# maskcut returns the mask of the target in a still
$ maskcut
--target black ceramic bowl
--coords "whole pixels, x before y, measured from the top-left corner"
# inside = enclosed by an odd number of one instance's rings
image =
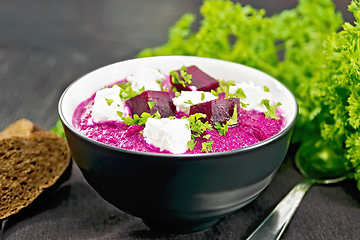
[[[58,109],[59,113],[73,157],[89,184],[107,201],[123,211],[143,219],[144,223],[150,227],[158,230],[176,233],[198,231],[212,226],[223,217],[235,212],[256,198],[270,182],[284,159],[287,152],[298,111],[296,99],[291,92],[278,81],[266,74],[254,69],[242,65],[220,60],[196,57],[178,56],[165,56],[130,60],[117,63],[96,70],[78,79],[67,88],[60,99]],[[233,80],[237,82],[251,80],[257,85],[266,85],[274,95],[276,101],[282,102],[282,108],[287,118],[287,125],[280,133],[260,143],[240,149],[218,153],[191,154],[177,155],[139,152],[121,149],[100,143],[82,135],[72,126],[72,116],[77,106],[104,86],[126,78],[135,71],[138,66],[148,66],[158,69],[165,74],[184,65],[188,66],[193,64],[217,79]]]

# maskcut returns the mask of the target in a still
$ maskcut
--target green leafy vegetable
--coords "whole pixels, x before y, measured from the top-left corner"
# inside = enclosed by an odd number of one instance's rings
[[[192,140],[188,141],[187,145],[189,150],[192,151],[194,148],[196,144],[196,140],[195,142],[194,139],[190,139]]]
[[[184,88],[186,85],[184,84],[191,84],[192,80],[192,76],[191,74],[187,74],[187,70],[186,66],[182,66],[180,70],[180,74],[183,80],[180,80],[180,78],[177,72],[178,71],[170,71],[170,74],[172,83],[177,84],[181,84]]]
[[[119,94],[120,98],[124,101],[128,99],[132,98],[140,94],[145,91],[145,87],[143,87],[137,91],[133,90],[132,86],[131,88],[131,83],[125,81],[117,85],[121,88]]]
[[[203,91],[201,94],[201,102],[205,100],[205,93]]]
[[[202,148],[201,152],[211,152],[212,150],[212,144],[215,142],[213,141],[206,141],[208,142],[203,142],[202,144]]]
[[[219,135],[224,136],[226,135],[226,132],[228,132],[228,124],[226,123],[222,125],[218,122],[213,123],[215,124],[214,127],[217,131],[218,129]]]
[[[224,93],[226,93],[224,94],[229,93],[229,87],[231,86],[235,86],[235,82],[231,80],[226,81],[224,80],[219,80],[219,87],[218,87],[216,92],[216,96],[218,96],[218,94]],[[213,94],[215,95],[214,92]],[[213,93],[213,90],[212,91]]]
[[[270,105],[270,103],[268,99],[264,99],[261,101],[261,105],[262,103],[266,108],[269,111],[264,112],[265,116],[268,118],[279,120],[279,117],[275,114],[277,107],[281,106],[282,104],[279,102],[273,105]]]
[[[156,83],[159,84],[161,91],[165,91],[166,89],[165,90],[162,84],[162,81],[160,80],[156,80]]]
[[[236,125],[238,122],[238,116],[237,109],[237,105],[235,104],[233,111],[232,117],[227,121],[228,126],[229,125]]]
[[[237,105],[235,104],[232,117],[228,120],[227,120],[225,124],[221,125],[219,122],[215,122],[214,128],[219,131],[219,135],[225,136],[228,131],[228,127],[232,125],[236,125],[238,120],[237,109]]]
[[[136,114],[133,115],[133,117],[123,117],[123,113],[118,111],[117,113],[121,118],[124,123],[128,125],[145,125],[145,124],[149,117],[150,118],[160,119],[161,117],[160,113],[158,111],[152,115],[150,113],[144,112],[142,113],[140,117]]]
[[[111,104],[114,100],[113,99],[109,99],[105,98],[106,101],[109,106],[111,105]]]
[[[200,119],[200,118],[204,118],[207,116],[204,114],[200,113],[196,113],[191,115],[187,118],[188,117],[183,117],[183,119],[188,119],[188,120],[190,124],[190,128],[192,133],[191,135],[193,139],[194,138],[201,137],[204,132],[208,129],[212,129],[212,126],[206,121],[204,124]]]
[[[242,99],[246,98],[246,96],[244,92],[241,88],[238,88],[235,93],[232,94],[228,93],[225,94],[225,99],[232,98],[238,98]]]
[[[148,102],[149,109],[151,110],[155,105],[155,101],[152,101]]]
[[[193,104],[191,100],[184,101],[185,105],[186,104],[194,105],[194,102]]]
[[[192,75],[187,73],[187,71],[186,73],[187,69],[186,66],[183,66],[180,70],[181,77],[183,78],[185,83],[190,84],[192,83]]]
[[[192,25],[196,20],[194,14],[184,14],[169,31],[169,40],[164,45],[150,49],[145,49],[139,53],[138,57],[162,55],[191,55],[222,59],[239,63],[256,68],[271,75],[285,84],[295,95],[299,104],[299,114],[293,136],[293,142],[300,142],[306,147],[315,149],[313,144],[306,144],[313,140],[314,136],[326,146],[342,157],[343,161],[340,166],[345,166],[358,182],[358,188],[360,189],[360,78],[360,5],[358,0],[353,0],[347,9],[354,14],[355,24],[344,23],[340,12],[335,10],[335,4],[330,0],[300,0],[295,8],[267,17],[263,9],[259,10],[226,0],[205,0],[200,10],[203,17],[198,31],[192,32]],[[227,85],[221,85],[215,93],[227,92]]]
[[[52,132],[56,134],[65,139],[66,139],[65,133],[62,123],[60,119],[58,119],[56,123],[53,127],[50,128],[50,132]]]

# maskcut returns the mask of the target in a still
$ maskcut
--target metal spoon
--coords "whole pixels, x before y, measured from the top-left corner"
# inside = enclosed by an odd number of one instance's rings
[[[305,178],[302,182],[298,183],[282,200],[269,215],[251,235],[246,240],[275,240],[279,239],[287,226],[298,207],[303,197],[313,184],[328,184],[340,182],[348,178],[348,173],[345,166],[340,166],[335,163],[339,163],[339,158],[335,158],[330,161],[328,155],[332,150],[328,148],[325,148],[322,143],[316,145],[315,141],[312,148],[317,147],[318,150],[315,157],[309,157],[311,158],[315,158],[319,164],[314,164],[314,159],[310,159],[306,154],[301,154],[302,148],[300,147],[295,156],[295,163],[300,172]]]

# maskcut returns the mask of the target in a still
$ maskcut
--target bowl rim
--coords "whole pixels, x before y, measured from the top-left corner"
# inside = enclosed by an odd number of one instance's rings
[[[242,64],[219,59],[210,58],[212,59],[210,60],[221,61],[241,65],[248,68],[258,71],[271,77],[275,81],[281,85],[285,90],[289,92],[295,104],[294,114],[294,118],[278,133],[273,136],[262,141],[245,147],[226,151],[218,152],[212,152],[197,154],[181,154],[163,153],[145,152],[130,150],[108,145],[104,143],[99,142],[86,136],[82,134],[70,123],[66,120],[62,110],[62,104],[66,94],[72,86],[86,76],[100,69],[104,68],[124,62],[135,61],[142,58],[134,58],[121,61],[110,64],[104,66],[93,70],[87,73],[82,75],[72,82],[62,93],[58,102],[58,108],[57,108],[59,117],[64,127],[68,128],[72,133],[84,140],[100,147],[103,147],[109,150],[117,152],[126,154],[144,156],[162,158],[181,158],[188,159],[215,158],[221,156],[225,156],[237,154],[244,152],[252,151],[279,139],[288,133],[294,126],[298,117],[299,108],[297,100],[294,94],[290,91],[288,87],[278,80],[268,74],[256,69]],[[181,57],[202,59],[211,59],[205,57],[192,56],[174,55],[169,56],[161,56],[145,57],[151,59],[158,58]]]

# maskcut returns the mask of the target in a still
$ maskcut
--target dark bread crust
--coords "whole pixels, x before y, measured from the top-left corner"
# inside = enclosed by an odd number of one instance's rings
[[[4,219],[18,212],[22,209],[26,207],[31,203],[46,189],[54,185],[63,174],[68,167],[71,161],[70,151],[66,140],[53,133],[44,131],[40,131],[32,133],[26,137],[16,136],[0,139],[0,219]]]
[[[31,134],[32,132],[36,131],[36,127],[34,123],[33,124],[30,120],[24,119],[20,119],[10,125],[1,132],[0,133],[0,139],[9,137],[18,136],[27,136]]]

